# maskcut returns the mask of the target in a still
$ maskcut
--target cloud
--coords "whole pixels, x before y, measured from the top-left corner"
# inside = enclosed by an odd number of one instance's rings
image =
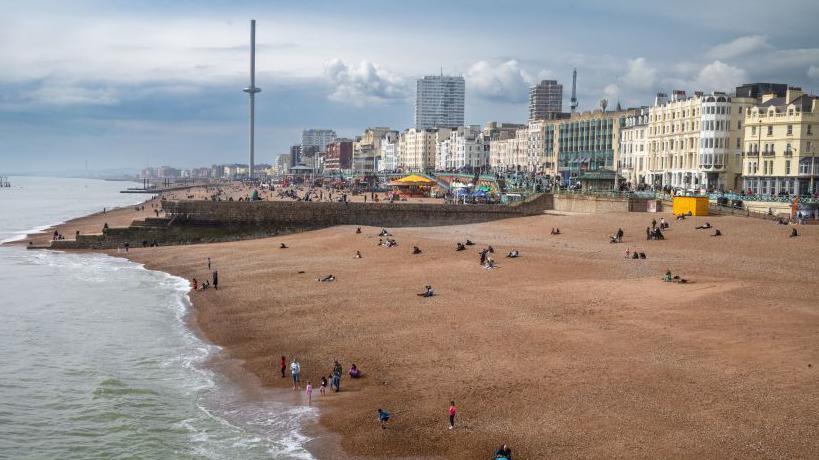
[[[28,92],[23,95],[22,99],[35,103],[45,105],[67,106],[72,105],[116,105],[119,101],[117,91],[112,88],[103,86],[90,87],[70,82],[53,82],[47,81],[37,88]]]
[[[693,87],[705,91],[727,91],[732,89],[745,81],[747,77],[745,70],[724,63],[718,60],[716,60],[701,69],[693,82]]]
[[[720,44],[712,48],[707,52],[707,56],[717,60],[721,59],[725,60],[745,55],[752,52],[772,48],[767,42],[767,38],[762,35],[751,35],[737,38],[731,42]]]
[[[819,66],[811,65],[808,70],[807,73],[808,77],[809,77],[813,79],[819,79]]]
[[[534,84],[534,78],[520,66],[519,62],[513,59],[498,65],[494,65],[486,61],[478,61],[471,66],[466,74],[467,86],[467,92],[475,94],[485,99],[503,102],[524,102],[528,100],[528,88]]]
[[[357,106],[375,103],[382,103],[396,99],[405,99],[408,95],[407,85],[403,78],[380,67],[376,64],[365,60],[356,65],[348,65],[339,59],[334,59],[325,66],[325,75],[333,86],[333,91],[328,98],[335,101],[350,103]]]
[[[657,71],[654,67],[650,66],[644,58],[640,57],[628,61],[627,72],[621,79],[622,82],[628,86],[638,89],[650,89],[654,86],[656,79]]]
[[[608,84],[603,90],[604,95],[607,99],[611,100],[615,100],[619,97],[620,91],[619,87],[615,84]]]

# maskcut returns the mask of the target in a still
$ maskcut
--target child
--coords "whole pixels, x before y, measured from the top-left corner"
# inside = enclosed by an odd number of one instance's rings
[[[326,377],[322,376],[321,378],[320,385],[320,393],[323,397],[326,393],[326,386],[327,388],[328,381]]]
[[[457,411],[457,408],[455,404],[455,401],[451,401],[449,409],[448,408],[449,420],[450,425],[449,428],[450,430],[454,428],[455,419]]]
[[[308,379],[306,386],[306,393],[308,400],[308,406],[312,405],[311,404],[312,398],[312,390],[313,392],[312,386],[310,381]]]
[[[378,409],[377,409],[379,421],[381,425],[382,429],[386,429],[386,423],[389,421],[390,417],[390,413],[380,408]]]

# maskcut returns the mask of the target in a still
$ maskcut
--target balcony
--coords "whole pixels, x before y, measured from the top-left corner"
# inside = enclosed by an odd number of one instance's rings
[[[770,157],[775,156],[775,151],[763,151],[762,154],[763,157]]]
[[[788,158],[789,158],[793,156],[793,151],[791,150],[788,150],[784,151],[784,156]]]

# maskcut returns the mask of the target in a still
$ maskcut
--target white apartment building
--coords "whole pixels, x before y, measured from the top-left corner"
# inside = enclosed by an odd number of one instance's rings
[[[305,129],[302,133],[302,152],[308,151],[312,146],[317,152],[322,153],[326,152],[327,145],[335,141],[336,137],[337,137],[335,131],[330,129]]]
[[[739,185],[743,139],[742,123],[745,110],[756,102],[755,98],[733,97],[719,91],[708,95],[698,92],[692,97],[686,97],[685,91],[674,91],[669,101],[665,94],[660,93],[649,111],[649,153],[648,182],[657,187],[669,187],[693,191],[736,190]]]
[[[440,135],[441,139],[449,136],[449,129],[424,129],[420,130],[413,128],[403,131],[399,137],[400,168],[410,171],[432,171],[435,167],[435,160],[438,140]]]
[[[641,107],[638,112],[625,118],[620,135],[620,155],[617,166],[620,174],[634,187],[647,183],[646,178],[646,173],[648,169],[648,139],[649,107]]]
[[[489,152],[489,157],[490,167],[496,171],[518,171],[524,169],[528,161],[529,141],[529,127],[516,129],[514,137],[506,139],[496,140],[490,141]]]
[[[459,170],[466,167],[477,169],[489,167],[489,145],[484,137],[480,127],[476,126],[461,127],[451,130],[447,138],[440,136],[437,144],[435,170]]]
[[[398,169],[400,164],[399,151],[399,133],[396,131],[390,131],[381,139],[380,146],[380,155],[381,159],[378,164],[378,171],[394,171]]]
[[[419,130],[441,128],[452,128],[464,126],[464,114],[465,82],[463,76],[441,76],[427,76],[417,80],[416,104],[415,109],[415,129]]]

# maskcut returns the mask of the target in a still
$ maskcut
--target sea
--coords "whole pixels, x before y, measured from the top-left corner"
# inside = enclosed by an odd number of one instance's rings
[[[312,409],[267,398],[251,397],[237,384],[205,365],[221,349],[198,338],[186,325],[185,317],[190,307],[187,281],[114,256],[26,249],[16,246],[0,246],[0,459],[253,459],[257,458],[312,459],[305,446],[310,439],[302,432],[306,422],[316,416]],[[0,189],[0,242],[23,238],[27,233],[107,208],[136,204],[145,196],[118,192],[136,184],[89,179],[10,177],[12,188]]]

